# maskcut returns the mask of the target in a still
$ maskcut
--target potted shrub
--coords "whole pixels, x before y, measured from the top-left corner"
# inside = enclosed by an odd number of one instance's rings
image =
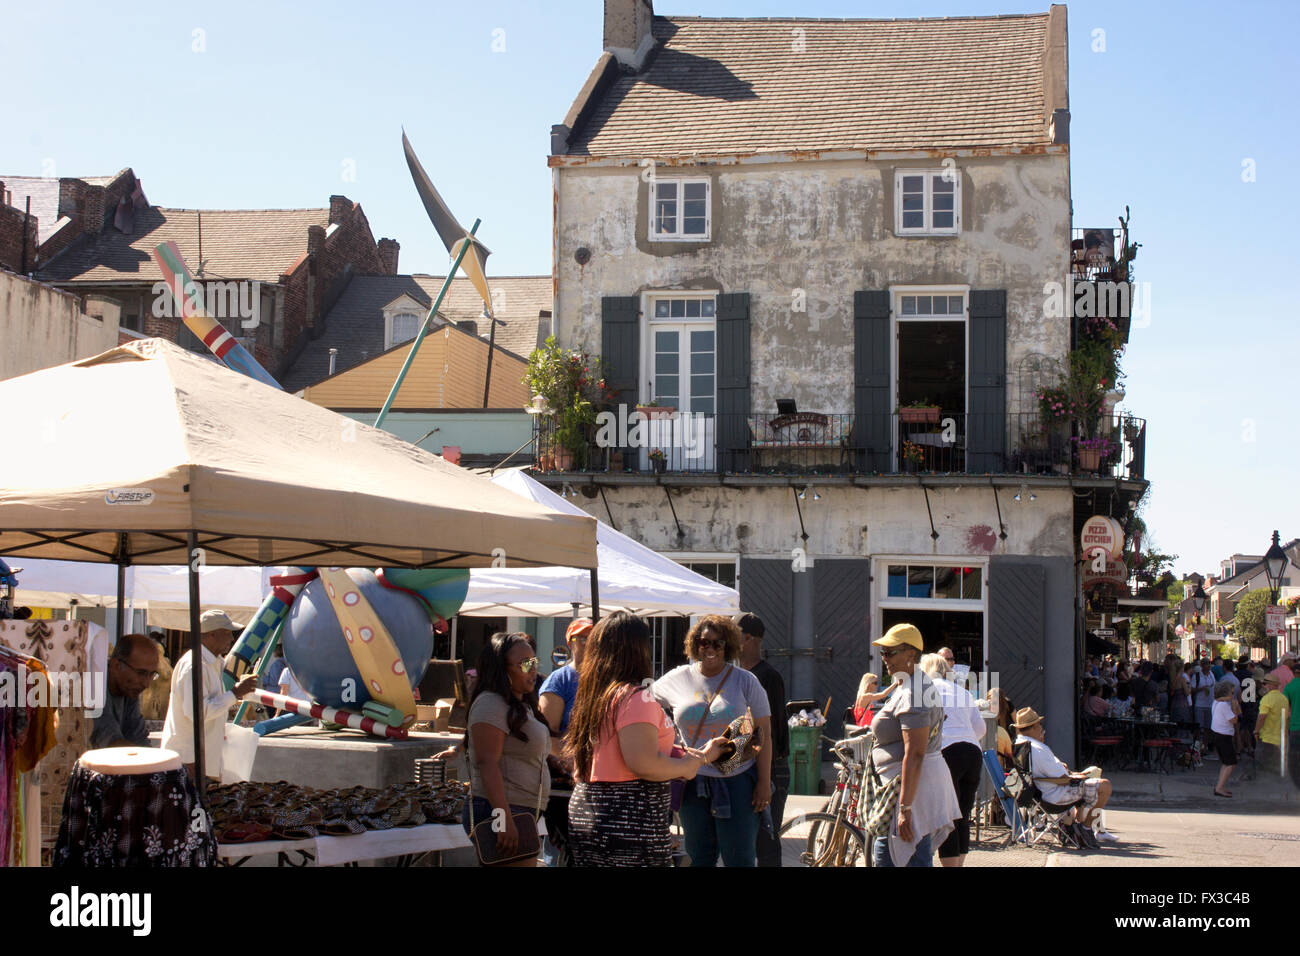
[[[1108,460],[1113,453],[1115,445],[1109,438],[1075,438],[1079,465],[1082,470],[1095,472],[1099,470],[1103,462]]]
[[[650,451],[648,455],[653,471],[658,474],[664,473],[666,469],[666,457],[665,453],[662,449],[656,448]]]
[[[919,471],[924,460],[925,452],[923,446],[905,439],[901,453],[905,472],[912,473]]]
[[[900,423],[909,424],[928,423],[932,424],[939,422],[940,412],[940,406],[929,404],[926,399],[920,399],[898,409]]]
[[[552,335],[530,356],[524,381],[540,400],[534,399],[534,408],[547,410],[553,429],[555,466],[560,471],[571,470],[575,465],[586,467],[598,410],[615,395],[606,385],[602,360],[583,351],[563,349]]]

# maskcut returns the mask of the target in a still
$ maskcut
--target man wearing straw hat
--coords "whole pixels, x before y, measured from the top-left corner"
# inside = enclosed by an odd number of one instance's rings
[[[1032,707],[1025,707],[1016,711],[1012,724],[1019,734],[1015,742],[1017,747],[1024,743],[1029,744],[1031,754],[1029,772],[1040,792],[1043,804],[1048,809],[1058,813],[1075,806],[1078,822],[1086,832],[1081,834],[1084,844],[1089,845],[1088,836],[1114,843],[1118,838],[1101,828],[1099,812],[1104,808],[1112,791],[1111,781],[1100,778],[1092,778],[1088,772],[1070,772],[1065,764],[1059,760],[1045,742],[1044,718],[1038,715]]]

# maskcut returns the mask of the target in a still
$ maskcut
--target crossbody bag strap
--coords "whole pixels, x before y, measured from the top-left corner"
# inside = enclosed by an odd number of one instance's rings
[[[707,701],[702,715],[695,729],[689,746],[693,747],[697,746],[699,734],[710,712],[712,703],[718,696],[728,680],[734,665],[728,665],[728,669],[724,674],[723,679],[714,692],[709,697]]]

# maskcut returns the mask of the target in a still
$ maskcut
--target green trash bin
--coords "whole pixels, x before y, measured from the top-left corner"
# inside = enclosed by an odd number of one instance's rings
[[[790,793],[804,795],[818,795],[821,775],[821,752],[820,743],[822,727],[818,726],[791,726],[789,730],[789,751],[788,760],[790,771]]]

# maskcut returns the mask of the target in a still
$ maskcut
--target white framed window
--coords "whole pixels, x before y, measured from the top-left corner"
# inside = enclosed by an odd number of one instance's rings
[[[708,178],[656,178],[649,183],[649,238],[653,241],[673,240],[678,241],[707,241],[711,234],[711,184]]]
[[[414,313],[404,312],[392,315],[390,337],[388,348],[415,338],[418,332],[420,323],[420,316]]]
[[[403,294],[386,305],[383,310],[384,330],[384,350],[389,349],[415,338],[428,313],[428,307],[407,294]],[[439,325],[436,316],[432,327]]]
[[[644,399],[679,408],[685,411],[712,415],[715,410],[716,378],[715,295],[664,294],[650,296],[646,312],[649,316],[647,338]]]
[[[961,173],[955,169],[896,170],[894,187],[895,203],[895,234],[901,236],[957,235],[961,232]]]

